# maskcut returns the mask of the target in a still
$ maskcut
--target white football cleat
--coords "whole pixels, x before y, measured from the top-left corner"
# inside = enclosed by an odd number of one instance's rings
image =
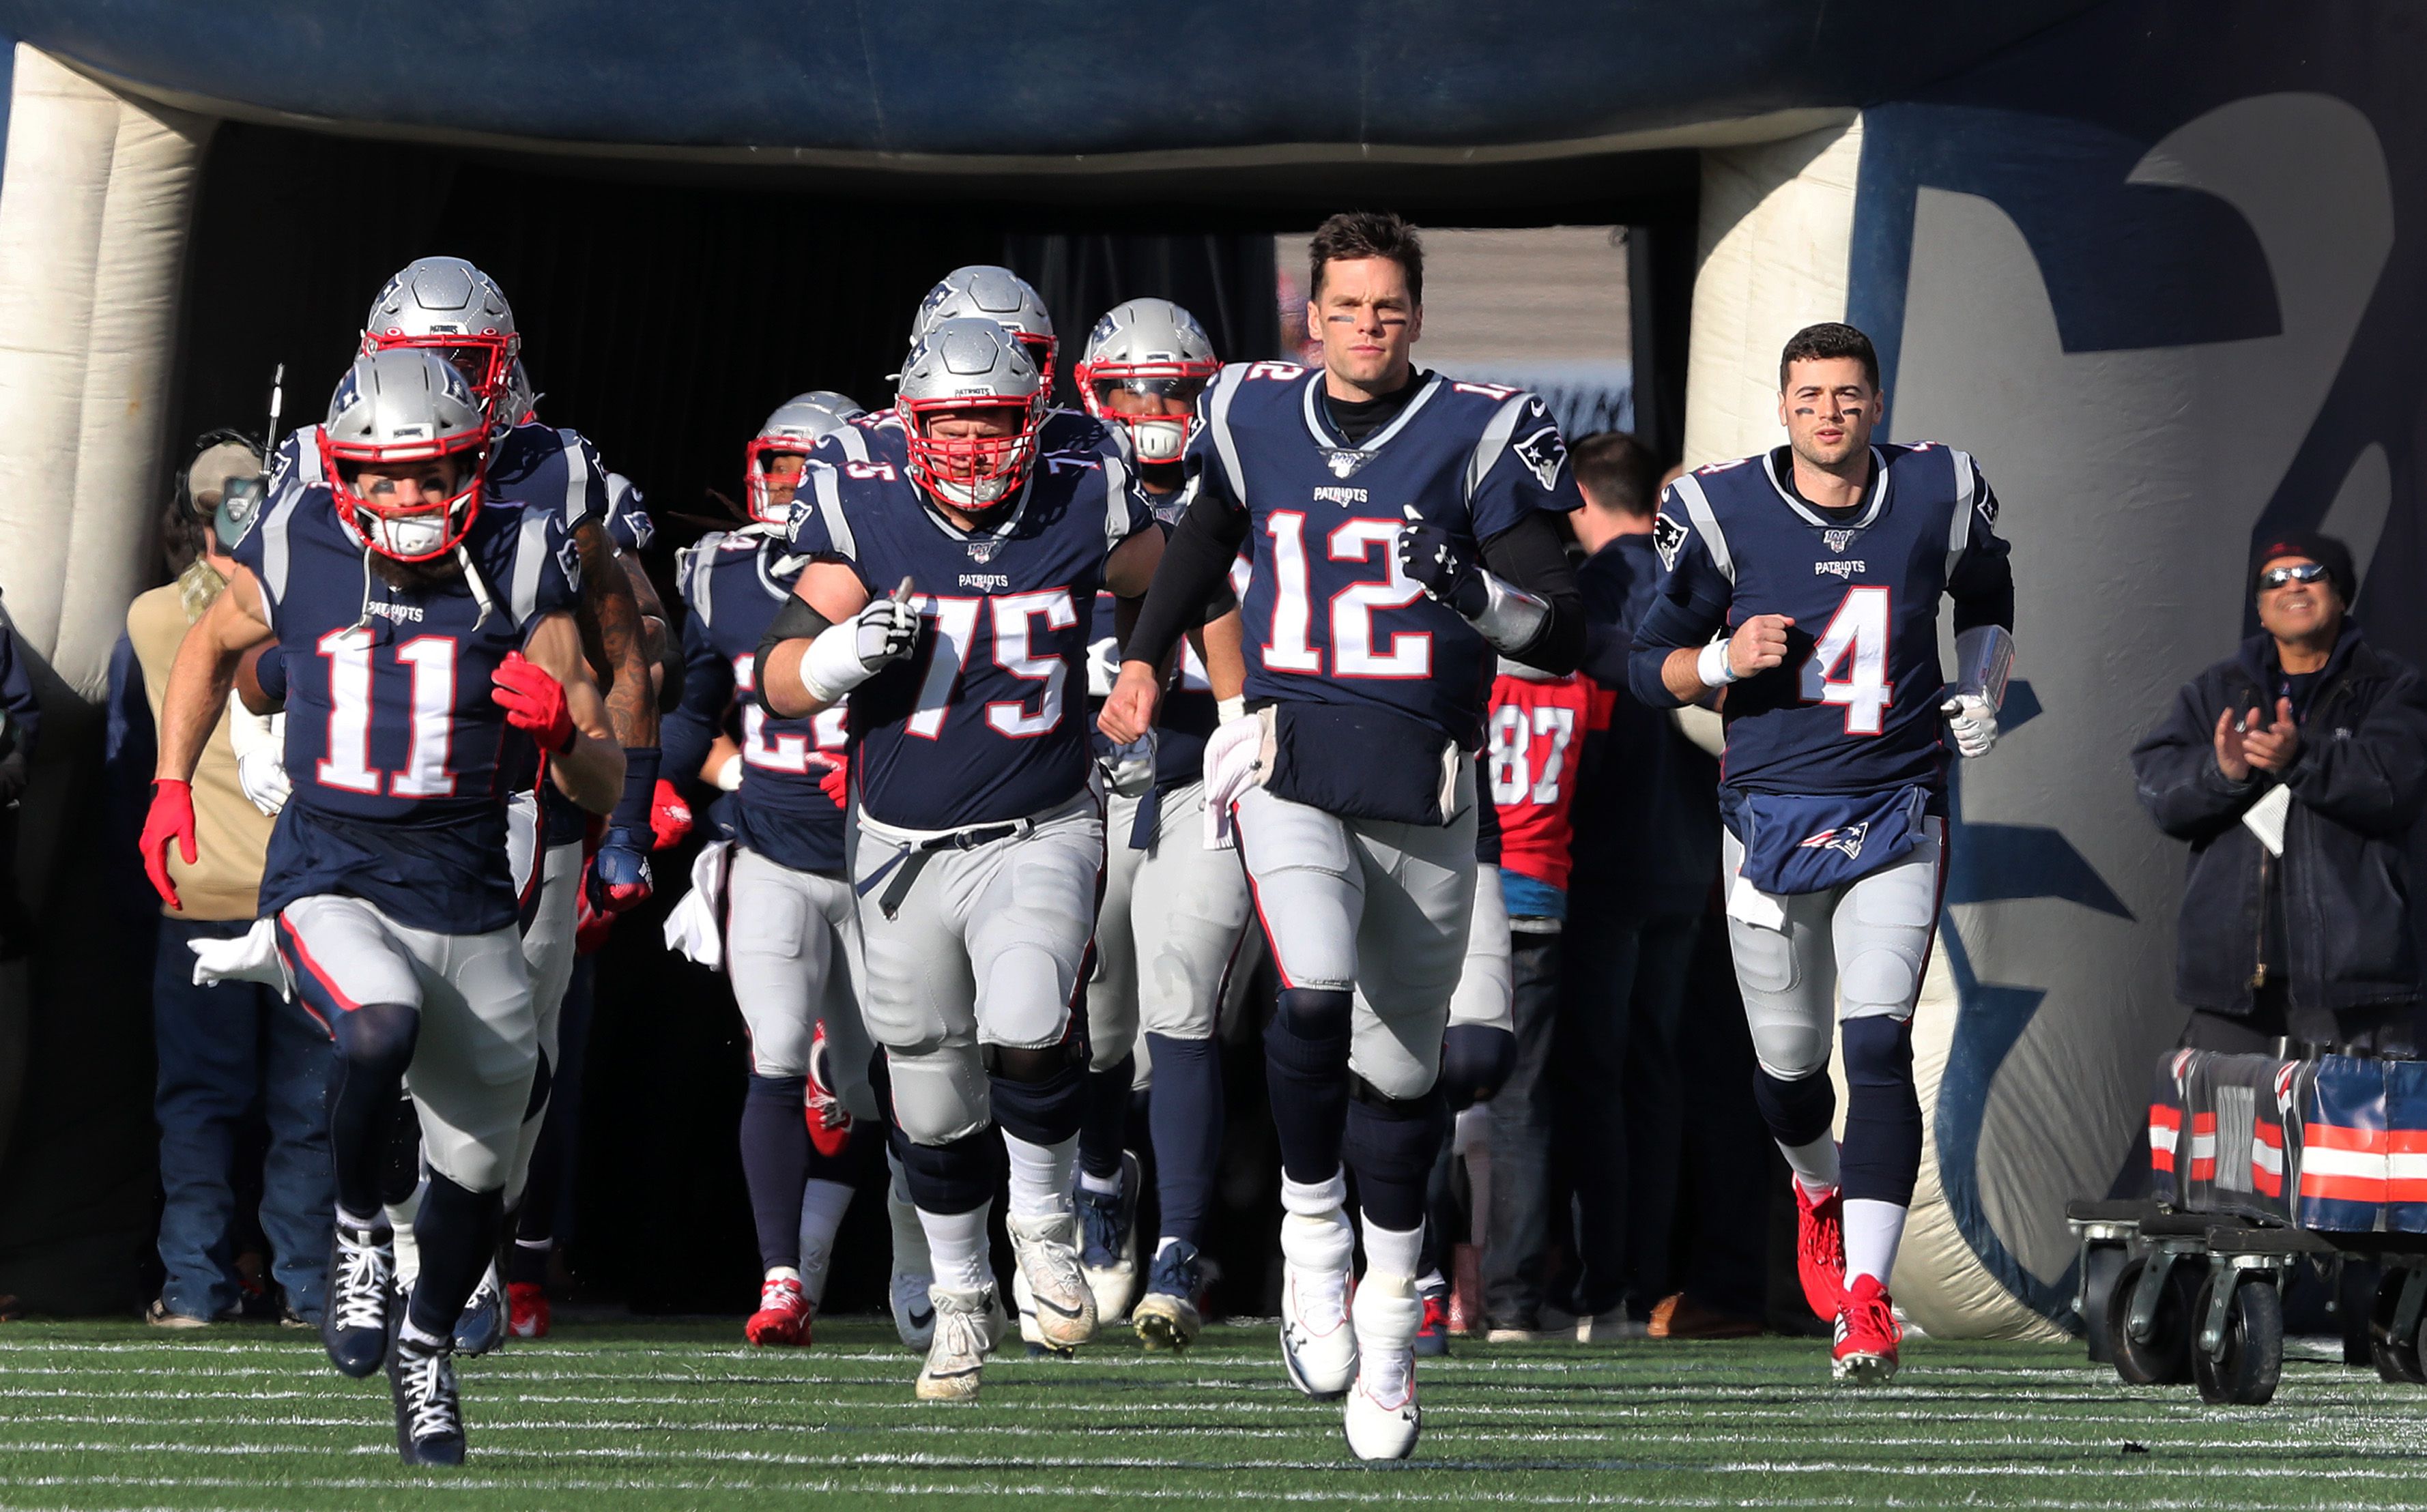
[[[1293,1383],[1307,1395],[1322,1400],[1335,1399],[1347,1390],[1356,1374],[1358,1344],[1348,1315],[1355,1235],[1344,1211],[1336,1210],[1323,1217],[1285,1213],[1279,1232],[1284,1263],[1280,1337],[1285,1368]]]
[[[1362,1460],[1403,1459],[1410,1455],[1419,1436],[1420,1417],[1415,1385],[1413,1341],[1423,1320],[1423,1301],[1409,1279],[1369,1273],[1356,1292],[1352,1310],[1358,1355],[1357,1374],[1344,1410],[1345,1436],[1353,1453]]]
[[[898,1179],[888,1195],[888,1213],[893,1240],[889,1304],[898,1335],[905,1347],[923,1352],[931,1345],[937,1316],[930,1296],[934,1282],[929,1248],[915,1206],[900,1192]]]
[[[1012,1214],[1005,1224],[1025,1291],[1022,1305],[1023,1319],[1033,1310],[1038,1341],[1048,1349],[1067,1350],[1088,1343],[1096,1332],[1097,1317],[1094,1295],[1079,1262],[1076,1213],[1065,1213],[1031,1219]]]
[[[994,1350],[1009,1324],[993,1285],[968,1291],[938,1286],[931,1291],[933,1338],[917,1381],[916,1395],[921,1401],[971,1401],[979,1395],[984,1361]]]

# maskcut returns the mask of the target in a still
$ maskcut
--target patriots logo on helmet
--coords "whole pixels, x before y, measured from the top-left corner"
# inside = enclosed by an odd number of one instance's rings
[[[1092,348],[1109,341],[1117,331],[1117,326],[1110,312],[1100,317],[1091,332],[1087,345]]]
[[[1362,468],[1371,458],[1371,454],[1360,450],[1334,448],[1327,451],[1327,463],[1337,479],[1345,480]]]
[[[1679,555],[1687,538],[1687,528],[1665,511],[1655,517],[1653,531],[1653,544],[1665,570],[1674,571]]]
[[[1556,425],[1546,425],[1515,445],[1513,450],[1546,492],[1554,489],[1567,456],[1564,441]]]
[[[1834,553],[1844,553],[1858,533],[1857,529],[1832,528],[1823,531],[1825,544]]]
[[[1850,860],[1858,859],[1866,837],[1869,821],[1821,830],[1798,842],[1798,849],[1821,849],[1840,852]]]

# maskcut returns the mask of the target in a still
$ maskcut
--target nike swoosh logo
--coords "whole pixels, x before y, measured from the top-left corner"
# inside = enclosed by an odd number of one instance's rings
[[[1052,1311],[1060,1316],[1073,1318],[1082,1315],[1082,1308],[1065,1309],[1043,1298],[1036,1298],[1035,1303],[1038,1308]]]
[[[906,1314],[914,1328],[925,1328],[933,1325],[935,1313],[932,1308],[924,1311],[911,1310]]]

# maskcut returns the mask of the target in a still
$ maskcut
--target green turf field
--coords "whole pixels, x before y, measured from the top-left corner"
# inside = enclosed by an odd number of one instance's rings
[[[10,1508],[720,1507],[835,1506],[1311,1505],[1987,1506],[2115,1508],[2427,1507],[2427,1390],[2381,1386],[2370,1373],[2289,1361],[2278,1399],[2266,1409],[2204,1408],[2190,1390],[2128,1390],[2068,1348],[1914,1342],[1897,1386],[1857,1397],[1825,1383],[1824,1346],[1809,1341],[1471,1348],[1422,1367],[1425,1432],[1412,1464],[1362,1468],[1346,1458],[1335,1406],[1307,1402],[1286,1385],[1266,1326],[1220,1328],[1184,1358],[1107,1347],[1072,1362],[1000,1359],[977,1406],[938,1407],[911,1400],[914,1363],[881,1322],[823,1322],[816,1350],[756,1352],[738,1345],[739,1324],[574,1325],[464,1367],[473,1461],[458,1472],[405,1472],[396,1461],[385,1383],[336,1377],[310,1334],[239,1325],[170,1336],[137,1325],[22,1324],[0,1326],[0,1504]]]

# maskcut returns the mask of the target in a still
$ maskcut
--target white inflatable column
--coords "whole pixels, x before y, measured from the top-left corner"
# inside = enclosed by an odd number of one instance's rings
[[[150,576],[154,519],[161,502],[165,436],[185,248],[208,122],[123,97],[23,43],[17,50],[0,207],[0,585],[21,638],[88,700],[100,698],[126,605]]]
[[[1703,153],[1698,270],[1692,307],[1684,461],[1693,466],[1767,450],[1785,439],[1777,416],[1778,355],[1791,334],[1809,324],[1846,319],[1863,123],[1859,117],[1792,138]],[[1933,1128],[1938,1087],[1960,1006],[1942,951],[1934,954],[1914,1020],[1915,1071],[1926,1130],[1922,1171],[1891,1287],[1900,1307],[1927,1331],[1952,1336],[2061,1337],[2057,1330],[2012,1295],[1979,1262],[1948,1213],[1939,1180]],[[1838,1058],[1831,1070],[1838,1081],[1841,1132],[1846,1089]]]

